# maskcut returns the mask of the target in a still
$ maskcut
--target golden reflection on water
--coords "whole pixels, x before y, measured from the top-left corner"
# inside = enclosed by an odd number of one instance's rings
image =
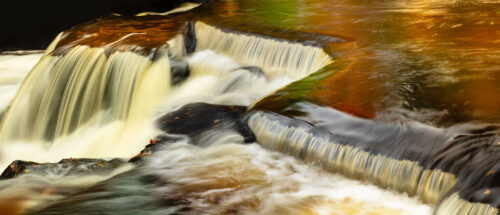
[[[241,0],[243,1],[224,1],[213,6],[213,12],[219,23],[232,23],[235,27],[242,24],[256,26],[289,29],[339,36],[352,39],[354,44],[345,46],[337,45],[330,47],[338,58],[348,61],[352,60],[352,64],[345,73],[337,73],[341,77],[328,79],[325,84],[326,90],[318,91],[311,95],[321,95],[320,102],[354,114],[368,117],[392,107],[417,112],[427,110],[447,113],[438,123],[444,125],[477,120],[487,122],[500,122],[500,93],[500,89],[497,85],[500,79],[500,3],[487,0],[457,0],[383,1],[363,1],[345,0],[335,1],[315,0],[299,1],[291,0],[279,2],[279,8],[275,1]],[[354,61],[352,55],[358,56]]]
[[[355,5],[355,1],[341,1],[355,11],[339,10],[334,13],[326,13],[322,16],[314,17],[311,22],[321,23],[321,20],[333,20],[319,27],[322,31],[334,31],[356,38],[358,45],[374,51],[375,54],[359,60],[371,62],[369,67],[357,67],[354,71],[364,71],[367,79],[376,85],[380,79],[372,78],[382,74],[387,75],[386,80],[393,85],[386,88],[388,92],[401,91],[400,95],[407,109],[413,110],[425,108],[431,108],[439,110],[446,110],[450,113],[446,121],[457,122],[475,120],[498,121],[500,117],[500,91],[497,86],[500,74],[500,32],[498,12],[500,5],[481,1],[470,1],[478,4],[459,4],[459,1],[397,1],[371,5],[369,3],[352,7],[348,5]],[[370,100],[370,94],[360,94],[363,100]],[[392,59],[390,53],[397,53]],[[358,86],[366,88],[366,83]]]
[[[2,215],[17,215],[22,213],[23,211],[22,206],[21,208],[20,200],[11,199],[7,200],[3,199],[1,203],[0,201],[0,210],[2,213]]]
[[[467,118],[480,118],[491,117],[497,119],[500,114],[500,99],[497,84],[500,77],[500,30],[499,4],[490,3],[481,1],[458,1],[454,2],[440,1],[422,1],[415,4],[418,10],[410,14],[412,20],[417,20],[408,25],[408,31],[412,37],[408,38],[410,43],[419,45],[419,54],[431,57],[432,61],[445,63],[438,72],[446,73],[452,79],[451,83],[441,79],[444,93],[430,99],[449,106],[457,112],[462,112],[470,116],[456,116],[467,120]],[[438,11],[432,14],[427,11]]]

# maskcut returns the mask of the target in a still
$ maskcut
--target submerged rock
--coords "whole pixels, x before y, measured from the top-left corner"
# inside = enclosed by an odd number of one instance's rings
[[[180,84],[182,82],[187,78],[189,77],[190,73],[189,67],[188,63],[184,61],[174,60],[170,60],[171,72],[171,84],[174,85]]]
[[[134,168],[134,169],[115,176],[107,180],[98,183],[86,189],[68,196],[64,198],[28,211],[26,214],[48,215],[65,214],[79,214],[83,215],[94,214],[128,214],[132,215],[141,214],[165,214],[160,212],[162,205],[158,198],[151,189],[151,185],[154,180],[141,172],[140,168]]]
[[[126,160],[116,158],[111,160],[99,159],[80,158],[76,159],[70,158],[68,159],[64,159],[56,163],[39,163],[28,161],[17,160],[12,162],[3,172],[0,176],[0,179],[11,179],[26,174],[49,175],[49,174],[62,176],[79,175],[87,175],[92,174],[103,175],[109,173],[126,162]]]
[[[447,172],[453,173],[458,179],[456,189],[459,193],[460,197],[471,202],[479,202],[489,204],[496,208],[500,208],[500,146],[498,143],[499,136],[491,131],[485,131],[484,133],[456,136],[454,140],[448,143],[434,153],[433,160],[430,161],[432,168],[442,169]]]
[[[245,66],[237,68],[234,70],[242,69],[247,70],[253,74],[256,75],[266,77],[265,73],[264,73],[260,67],[254,66]]]

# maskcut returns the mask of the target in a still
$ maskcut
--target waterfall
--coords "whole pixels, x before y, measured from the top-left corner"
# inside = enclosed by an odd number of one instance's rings
[[[470,202],[461,198],[458,193],[454,193],[448,197],[442,202],[438,206],[435,211],[435,215],[446,215],[450,214],[459,215],[474,215],[478,214],[489,215],[496,215],[499,213],[498,209],[492,207],[488,204],[482,203],[476,203]]]
[[[417,162],[409,160],[399,160],[380,154],[374,154],[353,146],[340,144],[322,135],[314,134],[311,130],[304,127],[287,126],[276,119],[271,119],[260,113],[256,113],[251,116],[248,122],[249,126],[256,135],[258,142],[266,148],[288,154],[309,162],[315,162],[327,170],[334,172],[339,172],[351,177],[361,179],[366,179],[383,187],[390,187],[400,191],[409,193],[411,195],[419,195],[426,202],[431,203],[435,203],[439,200],[441,196],[448,192],[456,182],[455,176],[451,174],[438,170],[426,170],[422,167]]]
[[[170,87],[170,67],[168,57],[159,49],[154,55],[147,57],[128,52],[116,52],[107,57],[103,48],[93,48],[86,46],[76,46],[63,56],[57,56],[49,55],[42,58],[24,81],[2,123],[0,138],[3,142],[15,140],[49,140],[67,135],[77,128],[92,120],[98,112],[109,112],[106,117],[106,121],[122,120],[141,117],[140,115],[151,111],[168,92]]]
[[[425,202],[436,205],[435,215],[442,215],[454,214],[473,215],[478,214],[495,215],[500,211],[489,204],[467,201],[460,196],[456,190],[458,185],[457,175],[443,170],[426,168],[418,161],[407,159],[400,159],[380,153],[375,153],[360,145],[336,142],[335,139],[343,139],[306,124],[295,121],[288,122],[286,118],[260,112],[254,112],[248,118],[248,125],[255,135],[259,143],[266,148],[291,155],[306,162],[317,165],[328,171],[341,173],[352,178],[369,181],[382,187],[386,187],[418,196]],[[392,153],[396,153],[396,149],[387,149]],[[413,154],[409,157],[417,158],[419,154]],[[391,141],[398,141],[399,137],[394,137]],[[385,146],[377,144],[379,148]],[[363,135],[362,131],[357,135]],[[480,183],[478,180],[472,183]]]
[[[355,1],[198,1],[164,12],[142,12],[133,7],[128,16],[110,14],[73,27],[57,35],[44,52],[37,51],[37,63],[28,74],[26,65],[3,64],[7,52],[0,52],[0,169],[10,164],[0,179],[0,214],[58,214],[373,214],[500,215],[500,125],[487,124],[500,122],[499,102],[494,99],[500,90],[496,89],[498,53],[493,50],[497,6],[486,1],[463,6],[439,1],[403,5],[395,2]],[[147,0],[148,8],[155,9],[174,4]],[[345,89],[334,88],[344,81],[354,84]],[[137,4],[125,0],[119,8]],[[366,92],[364,101],[352,97]],[[429,119],[439,114],[440,120]]]
[[[45,55],[26,77],[1,124],[0,143],[15,141],[45,141],[67,136],[82,126],[99,123],[104,124],[117,120],[137,120],[155,109],[171,90],[170,63],[169,59],[182,59],[186,53],[182,35],[178,36],[169,41],[170,48],[157,48],[147,56],[125,51],[108,52],[106,47],[93,47],[78,45],[61,55],[54,50],[61,38],[60,33],[47,49]],[[221,54],[230,56],[243,66],[258,66],[270,79],[285,75],[293,79],[301,78],[321,68],[333,59],[320,48],[244,34],[226,33],[200,22],[195,23],[196,43],[196,51],[209,49]],[[221,91],[227,91],[244,82],[237,74],[242,72],[234,71],[225,73],[233,77]],[[239,70],[233,65],[232,70]],[[193,72],[201,70],[193,68]],[[203,68],[206,73],[208,68]]]
[[[0,55],[0,71],[1,75],[0,80],[0,123],[4,113],[8,108],[12,99],[15,97],[16,92],[20,86],[23,80],[26,76],[30,70],[39,60],[42,55],[41,51],[36,53],[26,53],[26,55],[16,56],[17,53],[15,53],[4,55]]]
[[[248,105],[292,81],[286,74],[273,77],[269,77],[256,67],[242,65],[229,56],[216,53],[210,50],[203,50],[192,53],[195,43],[191,41],[185,42],[191,35],[179,34],[166,41],[166,45],[154,48],[148,53],[129,51],[116,48],[114,43],[97,47],[69,43],[58,48],[60,41],[65,39],[60,33],[49,46],[40,60],[32,69],[21,85],[0,123],[0,167],[16,159],[23,159],[44,162],[70,157],[127,157],[136,154],[148,140],[160,132],[154,126],[153,119],[161,114],[175,109],[192,102],[205,102],[234,105]],[[196,29],[192,28],[187,34],[193,34]],[[190,73],[183,73],[187,66]]]
[[[196,32],[196,38],[198,42],[196,49],[197,51],[202,50],[209,49],[221,54],[230,56],[243,65],[248,66],[256,66],[262,69],[265,74],[269,76],[286,75],[294,79],[298,79],[303,78],[333,61],[332,58],[319,47],[305,45],[272,38],[267,38],[260,36],[226,32],[201,22],[196,22],[195,26]]]
[[[156,48],[147,56],[124,51],[107,52],[106,48],[75,45],[63,55],[56,55],[57,50],[45,55],[32,69],[21,85],[0,123],[0,166],[4,166],[16,159],[31,160],[41,162],[53,162],[70,157],[128,157],[134,154],[144,146],[144,142],[159,133],[152,122],[155,111],[161,104],[163,100],[171,90],[171,78],[169,52],[166,48]]]

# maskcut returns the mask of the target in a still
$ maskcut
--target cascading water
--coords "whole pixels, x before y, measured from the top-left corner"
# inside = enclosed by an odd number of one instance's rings
[[[4,55],[0,55],[0,70],[2,73],[0,80],[0,115],[4,116],[3,115],[6,110],[10,104],[11,100],[15,97],[16,92],[18,89],[22,81],[27,74],[40,58],[43,55],[39,53],[22,53],[8,53]],[[20,56],[15,54],[23,54]]]
[[[287,127],[282,125],[279,121],[270,119],[260,114],[250,116],[249,123],[250,128],[255,132],[259,142],[265,147],[270,149],[292,155],[308,162],[315,162],[324,168],[330,171],[337,171],[354,178],[367,179],[384,187],[390,187],[400,191],[406,192],[412,195],[419,195],[425,201],[429,203],[436,203],[440,198],[444,194],[450,190],[456,182],[456,178],[451,174],[437,170],[425,170],[416,162],[409,160],[399,160],[380,154],[376,155],[369,152],[353,146],[336,143],[324,136],[319,135],[300,127]]]
[[[267,39],[249,35],[236,34],[228,32],[224,32],[219,29],[209,26],[201,22],[196,22],[196,32],[198,43],[197,50],[210,49],[222,54],[231,56],[236,60],[244,65],[251,65],[260,67],[268,76],[286,75],[292,78],[297,79],[302,78],[318,70],[332,61],[331,57],[320,48],[312,46],[308,46],[297,43],[292,43],[284,41],[279,41],[275,39]]]
[[[168,93],[170,86],[170,66],[167,56],[157,53],[151,57],[159,59],[152,62],[149,58],[130,53],[117,52],[106,58],[103,48],[92,48],[84,46],[76,46],[63,56],[45,56],[34,68],[23,84],[12,104],[3,121],[0,135],[2,142],[21,140],[28,140],[41,141],[66,136],[71,132],[87,123],[99,112],[109,112],[109,116],[101,117],[108,121],[138,118],[134,114],[151,112],[162,98]],[[159,88],[152,89],[151,85],[159,86]]]
[[[324,174],[321,170],[305,165],[292,158],[268,151],[255,144],[241,145],[241,138],[233,134],[224,134],[227,138],[219,138],[207,148],[201,148],[181,142],[169,146],[153,157],[149,164],[148,172],[169,181],[168,185],[156,188],[155,192],[167,199],[186,201],[181,206],[193,209],[185,214],[230,214],[235,207],[244,214],[428,214],[431,210],[427,206],[419,204],[416,200],[395,195],[390,191],[375,189],[373,185],[362,184],[337,175]],[[383,198],[385,202],[378,202],[376,198]]]
[[[43,161],[48,159],[52,161],[69,156],[81,156],[100,157],[110,155],[97,148],[109,150],[116,156],[126,156],[141,148],[141,144],[117,149],[118,145],[112,144],[112,141],[123,141],[140,143],[143,138],[131,137],[125,137],[128,132],[141,132],[145,135],[154,135],[148,126],[152,113],[170,89],[170,67],[168,57],[160,50],[148,57],[126,52],[116,52],[108,57],[104,54],[105,49],[82,46],[76,46],[63,56],[47,55],[34,67],[23,83],[2,121],[2,127],[0,137],[4,150],[4,155],[8,158],[23,145],[27,146],[26,151],[22,152],[22,157]],[[74,143],[84,139],[87,143]],[[1,162],[10,162],[4,158]],[[111,144],[102,144],[107,141]]]
[[[299,23],[325,14],[324,3],[313,2],[310,6],[297,11],[292,7],[285,8],[280,18],[266,17],[277,12],[269,11],[259,2],[252,6],[241,0],[241,4],[230,1],[189,4],[165,13],[145,12],[132,17],[115,15],[84,24],[58,35],[43,54],[32,56],[40,59],[17,90],[19,81],[27,71],[12,71],[7,57],[0,55],[0,72],[4,72],[1,62],[7,62],[9,76],[0,78],[0,161],[0,168],[17,159],[41,162],[55,162],[63,158],[70,158],[57,163],[39,163],[16,161],[9,166],[1,177],[14,179],[0,181],[0,211],[9,214],[340,214],[425,214],[498,215],[497,160],[497,127],[478,125],[479,129],[458,132],[452,128],[438,128],[411,121],[398,125],[380,119],[395,116],[386,113],[406,101],[383,104],[371,101],[380,97],[364,98],[379,111],[376,119],[361,119],[342,112],[363,113],[363,105],[338,100],[343,94],[364,96],[361,92],[384,92],[377,87],[393,87],[400,83],[419,81],[403,72],[400,82],[391,83],[390,72],[380,72],[381,64],[365,65],[380,59],[374,54],[387,49],[387,44],[366,45],[373,36],[359,35],[360,40],[336,38],[336,31],[324,32],[319,28],[304,26]],[[363,10],[342,1],[347,11],[335,11],[354,23],[365,23],[348,12]],[[255,21],[250,27],[232,26],[250,21]],[[363,91],[355,88],[358,81],[367,85]],[[340,33],[348,32],[342,22],[337,26]],[[289,21],[302,28],[286,27]],[[266,26],[255,31],[250,28],[260,25]],[[356,26],[360,33],[369,28]],[[291,9],[296,17],[287,17]],[[103,159],[72,159],[82,157]],[[291,1],[282,1],[288,7]]]
[[[107,57],[105,48],[93,48],[86,46],[77,46],[72,48],[63,56],[46,55],[33,69],[12,103],[12,107],[3,120],[0,138],[3,142],[21,140],[41,141],[66,136],[76,129],[81,127],[94,117],[100,112],[106,116],[99,118],[108,122],[140,117],[132,115],[149,113],[164,99],[170,90],[170,70],[168,50],[159,48],[147,57],[128,52],[116,52]],[[225,35],[219,30],[197,21],[196,28],[196,35],[198,43],[197,50],[209,49],[233,56],[244,65],[255,65],[262,68],[266,75],[271,76],[278,71],[288,71],[290,77],[296,79],[304,76],[320,68],[330,61],[330,57],[319,48],[264,39],[256,37],[240,36],[233,34]],[[221,38],[214,41],[224,41],[228,44],[236,44],[240,40],[248,41],[248,47],[236,48],[222,48],[210,41],[203,40],[212,37],[215,31]],[[264,53],[274,56],[274,52],[281,53],[282,48],[286,54],[275,59],[269,59]],[[201,64],[204,70],[220,70],[220,68],[210,68]],[[176,44],[169,49],[177,49],[184,44]],[[170,55],[183,56],[178,51],[170,51],[176,53]],[[238,65],[231,68],[236,70]],[[224,52],[231,49],[231,53]],[[201,70],[194,67],[194,71]],[[244,104],[249,106],[249,101]]]
[[[473,173],[462,170],[468,168],[457,165],[446,170],[435,168],[439,165],[440,159],[431,169],[424,159],[431,160],[434,155],[428,156],[426,151],[438,150],[441,145],[436,143],[450,141],[446,135],[441,136],[435,134],[427,128],[414,128],[408,131],[402,131],[383,125],[376,128],[368,122],[358,121],[342,114],[336,113],[330,118],[324,115],[321,119],[329,119],[327,124],[315,128],[302,122],[287,122],[289,119],[267,114],[256,112],[249,117],[248,122],[249,126],[255,134],[259,143],[266,148],[291,155],[308,163],[312,163],[332,172],[338,172],[353,178],[367,180],[382,187],[389,187],[396,190],[420,197],[423,201],[438,206],[434,214],[484,214],[493,215],[498,214],[498,210],[489,204],[469,202],[460,197],[458,193],[464,184],[457,177],[472,177]],[[343,122],[348,127],[360,128],[356,131],[367,136],[357,138],[348,132],[336,131]],[[474,180],[472,186],[477,186],[482,183],[481,179],[487,182],[487,186],[497,183],[488,178],[488,172],[486,175]],[[378,130],[386,132],[389,138],[383,136],[374,138],[373,133],[379,134]],[[411,149],[421,144],[425,144],[432,147],[428,149]],[[413,140],[412,136],[420,135],[425,132],[428,136]],[[474,141],[471,137],[473,144],[484,144],[485,148],[489,143],[484,143],[480,140]],[[400,146],[404,150],[388,147],[392,144]],[[412,144],[407,148],[403,148],[408,142]],[[460,144],[459,140],[448,145]],[[442,152],[444,157],[449,156],[446,152]],[[457,173],[451,173],[450,169],[454,169]],[[489,170],[490,176],[493,170]],[[487,188],[486,193],[491,192]]]
[[[111,136],[128,144],[132,143],[118,136],[134,130],[126,127],[140,124],[142,114],[142,120],[149,119],[147,114],[156,115],[154,107],[160,107],[160,112],[171,111],[187,103],[203,101],[235,105],[249,105],[258,99],[289,83],[297,77],[280,75],[269,76],[268,70],[244,66],[229,57],[207,50],[201,49],[186,58],[182,57],[181,51],[173,51],[176,47],[170,47],[170,53],[176,52],[177,59],[184,59],[189,65],[190,75],[177,86],[171,86],[168,56],[157,54],[148,58],[133,53],[123,52],[115,52],[109,58],[105,54],[104,49],[85,46],[75,46],[63,56],[47,55],[34,67],[13,103],[13,107],[19,105],[18,109],[23,109],[16,114],[36,111],[31,119],[24,119],[23,124],[42,119],[38,124],[46,126],[33,126],[34,131],[3,130],[12,132],[4,136],[6,144],[17,138],[33,143],[39,140],[49,143],[54,139],[48,149],[42,149],[51,156],[66,156],[72,153],[77,156],[86,156],[93,155],[90,151],[86,154],[79,148],[74,139],[89,140],[86,136],[117,123],[124,123],[116,127],[112,127],[107,134],[100,133],[105,138]],[[389,192],[378,190],[371,186],[358,185],[344,178],[329,179],[325,178],[322,186],[326,186],[334,192],[336,185],[327,185],[329,180],[336,180],[339,186],[351,185],[355,189],[373,190],[373,195],[381,195],[399,202],[406,202],[396,207],[389,205],[382,206],[369,200],[347,194],[318,197],[311,193],[285,204],[276,202],[277,205],[263,205],[253,209],[248,208],[249,213],[266,213],[271,211],[298,212],[329,210],[320,207],[334,207],[347,212],[362,204],[364,209],[355,211],[370,211],[376,213],[394,213],[418,211],[414,214],[428,213],[428,206],[417,206],[414,199],[399,199]],[[211,139],[220,141],[217,146],[205,149],[185,148],[196,154],[207,154],[210,162],[225,162],[228,158],[242,159],[259,156],[269,165],[282,159],[297,169],[301,165],[284,157],[274,161],[266,161],[272,155],[255,145],[250,146],[224,145],[231,139],[231,134],[223,134]],[[112,177],[117,173],[87,178],[76,181],[72,178],[55,175],[51,186],[56,190],[68,185],[74,189],[82,189],[97,181]],[[37,105],[21,106],[23,97],[45,88],[48,90],[40,95]],[[293,192],[315,192],[319,185],[315,183],[307,185],[302,178],[289,183],[303,183],[304,191],[282,191],[285,196],[294,196]],[[30,203],[24,203],[24,207],[31,207],[61,198],[59,194],[45,198],[28,198]],[[277,186],[269,183],[265,188],[259,184],[249,184],[251,190],[259,189],[265,199]],[[278,174],[271,179],[276,181],[287,180],[288,174],[298,174],[302,177],[309,177],[311,173],[305,172],[294,173],[290,170]],[[33,188],[21,187],[10,187],[3,198],[25,189],[30,192]],[[316,202],[308,208],[296,207],[301,198]],[[218,159],[209,154],[221,150],[226,151],[226,158]],[[198,184],[199,188],[216,195],[219,191],[211,191],[211,186]],[[19,143],[13,143],[14,148],[5,147],[9,155],[19,148]],[[105,150],[109,147],[86,143],[95,150]],[[35,184],[45,183],[43,177],[39,179],[23,179]],[[43,161],[59,160],[59,157],[50,159],[31,157],[30,160]],[[162,167],[156,167],[152,162],[151,171],[160,174]],[[318,49],[300,45],[303,49],[293,48],[300,52],[310,48],[314,53]],[[261,164],[243,168],[250,172],[255,168],[263,168]],[[56,123],[54,128],[47,128],[53,125],[44,121],[51,117]],[[165,149],[165,153],[171,153],[186,156],[176,150]],[[10,118],[12,124],[17,109],[11,109]],[[177,166],[186,164],[165,161],[165,164]],[[237,180],[248,180],[244,177],[260,177],[240,175]],[[285,65],[274,70],[285,71],[289,65]],[[175,174],[181,180],[190,176]],[[242,194],[248,192],[243,190],[239,198],[250,198]],[[214,209],[214,213],[221,210],[230,205]],[[106,152],[106,156],[117,156],[112,152]],[[102,143],[102,138],[97,138],[94,143]],[[277,171],[264,168],[260,172]],[[119,144],[114,147],[133,148]],[[158,86],[164,86],[164,91],[158,91]],[[231,189],[223,183],[221,189]],[[39,107],[47,106],[44,113]],[[262,38],[254,38],[257,42],[262,42]],[[245,154],[244,150],[250,150],[252,154]],[[54,132],[51,136],[47,136],[47,132]],[[48,108],[51,104],[58,108]],[[154,100],[150,95],[157,95]],[[10,122],[6,119],[4,126]],[[52,79],[53,84],[47,84]],[[164,156],[158,155],[159,160]],[[186,190],[181,187],[176,189]]]

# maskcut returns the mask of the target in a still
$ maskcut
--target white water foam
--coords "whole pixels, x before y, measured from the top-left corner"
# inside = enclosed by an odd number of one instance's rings
[[[193,54],[186,59],[190,66],[191,74],[185,82],[172,90],[172,91],[166,99],[159,113],[163,113],[171,111],[183,105],[195,102],[204,102],[216,104],[235,105],[240,105],[247,106],[251,104],[255,101],[294,81],[286,76],[270,78],[262,74],[257,74],[244,68],[238,63],[229,57],[221,55],[209,50],[204,50]]]
[[[15,95],[17,90],[21,84],[22,81],[27,74],[30,70],[38,61],[42,57],[42,53],[28,53],[30,54],[22,55],[12,54],[0,55],[0,113],[3,113],[8,106]]]
[[[224,54],[230,56],[243,65],[248,66],[257,66],[261,68],[265,74],[271,77],[276,76],[285,75],[296,80],[303,78],[312,73],[317,71],[333,61],[332,57],[325,52],[322,48],[289,41],[283,41],[259,36],[225,32],[201,22],[196,22],[195,27],[197,42],[196,50],[200,51],[208,49],[213,50],[220,54]]]
[[[328,173],[276,152],[270,152],[255,144],[241,145],[242,138],[235,134],[221,134],[216,138],[210,138],[216,142],[204,148],[181,143],[169,146],[153,157],[147,169],[171,182],[165,186],[158,188],[157,192],[167,198],[173,197],[186,198],[188,204],[200,213],[209,214],[222,214],[236,209],[242,214],[409,214],[431,214],[430,207],[422,204],[415,199],[333,174]],[[13,142],[2,146],[3,158],[0,162],[0,169],[15,159],[21,159],[42,162],[52,162],[69,157],[129,157],[138,152],[148,142],[148,138],[156,136],[159,132],[151,125],[154,117],[176,109],[185,104],[200,101],[219,104],[247,105],[292,81],[289,76],[295,79],[315,71],[315,69],[288,74],[282,71],[265,75],[249,71],[230,58],[210,51],[201,51],[187,58],[192,74],[182,84],[172,87],[162,100],[163,104],[160,109],[146,111],[144,120],[131,123],[127,118],[104,123],[88,123],[62,138],[58,138],[50,142],[23,141]],[[95,118],[102,119],[114,114],[104,110],[96,113]],[[154,89],[155,85],[150,84],[143,90]],[[305,67],[319,65],[307,65],[303,62]],[[257,39],[260,44],[265,43]]]
[[[92,118],[102,120],[96,120],[80,125],[78,129],[66,135],[51,141],[37,140],[12,140],[0,147],[0,168],[4,168],[14,160],[28,160],[38,162],[56,162],[63,158],[76,157],[104,158],[109,157],[130,157],[139,152],[150,139],[161,133],[153,124],[155,118],[181,107],[183,105],[194,102],[207,102],[217,104],[240,105],[248,105],[258,99],[291,82],[290,78],[284,77],[269,79],[260,74],[256,74],[244,69],[237,63],[229,57],[216,54],[211,51],[203,51],[194,54],[186,59],[190,65],[192,74],[181,84],[170,89],[167,94],[155,97],[163,100],[163,105],[158,109],[151,109],[149,104],[146,108],[132,105],[130,111],[135,117],[128,117],[124,119],[120,117],[112,121],[105,121],[111,116],[124,111],[118,111],[104,110],[95,114]],[[143,92],[134,93],[143,96],[136,101],[144,100],[141,102],[131,102],[137,105],[145,105],[145,101],[152,101],[151,93],[160,86],[156,84],[143,84],[142,87],[150,87]]]
[[[379,214],[388,215],[392,214],[423,215],[432,213],[431,207],[423,204],[416,199],[391,191],[381,189],[375,186],[346,178],[337,174],[329,174],[316,167],[305,164],[283,154],[269,151],[256,144],[243,145],[238,138],[226,138],[225,144],[213,143],[207,147],[202,147],[190,145],[184,142],[175,143],[158,152],[150,159],[146,170],[153,174],[161,176],[168,183],[157,188],[158,194],[167,200],[174,199],[184,202],[183,206],[193,209],[192,213],[215,214],[334,214],[340,215],[363,214]],[[221,134],[229,136],[235,136],[235,134]]]

